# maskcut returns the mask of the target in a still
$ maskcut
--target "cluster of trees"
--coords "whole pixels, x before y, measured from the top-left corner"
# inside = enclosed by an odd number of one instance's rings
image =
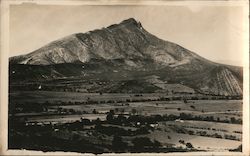
[[[69,92],[75,92],[79,91],[78,87],[74,86],[65,86],[67,85],[63,86],[59,85],[58,86],[53,84],[46,84],[34,83],[30,83],[32,84],[18,85],[11,85],[11,88],[9,89],[13,90],[28,91],[40,90],[47,91],[52,91]]]
[[[209,134],[205,131],[197,131],[196,134],[197,135],[209,137],[218,138],[223,138],[222,135],[221,135],[217,133],[211,134]]]
[[[118,124],[118,125],[131,123],[135,123],[140,122],[141,125],[147,123],[155,123],[161,121],[173,121],[178,119],[185,120],[186,120],[207,121],[212,122],[233,123],[231,124],[242,124],[242,120],[241,119],[237,119],[233,117],[232,116],[229,121],[228,119],[221,120],[219,117],[215,119],[213,116],[195,116],[191,114],[185,113],[180,113],[180,115],[172,115],[174,114],[166,115],[168,114],[162,115],[153,115],[149,116],[137,115],[136,116],[135,113],[131,113],[135,115],[130,115],[129,117],[126,117],[121,114],[119,114],[116,118],[114,110],[110,110],[110,112],[108,113],[106,118],[107,122],[111,123],[112,124]]]
[[[42,104],[50,106],[57,105],[77,105],[92,104],[103,104],[108,103],[112,104],[117,103],[121,103],[121,105],[127,105],[127,106],[130,104],[126,103],[124,102],[126,101],[118,100],[94,100],[88,97],[86,101],[51,101],[53,102],[46,101]]]
[[[56,111],[57,111],[57,114],[81,114],[85,113],[85,114],[89,112],[77,110],[71,109],[67,109],[59,107],[58,107]]]
[[[190,120],[205,121],[216,122],[227,123],[238,124],[242,124],[242,119],[238,118],[240,119],[236,119],[235,117],[231,117],[229,121],[228,119],[221,120],[219,117],[215,118],[212,116],[194,116],[191,114],[184,113],[180,113],[180,119],[185,120]]]
[[[140,125],[142,125],[146,123],[155,123],[159,121],[163,121],[164,119],[161,115],[144,116],[142,115],[130,115],[129,117],[123,116],[125,115],[120,114],[116,116],[114,110],[110,110],[106,117],[107,122],[111,124],[121,125],[126,124],[136,123],[140,122]],[[132,110],[132,114],[137,114],[135,113],[137,112]],[[165,116],[165,119],[168,118],[168,116]],[[171,115],[169,116],[170,118],[172,117]]]
[[[165,97],[153,98],[143,99],[145,98],[139,99],[132,99],[134,98],[123,100],[94,100],[89,98],[88,97],[86,101],[68,101],[50,102],[47,101],[43,103],[46,105],[74,105],[91,104],[103,104],[108,103],[112,104],[117,103],[121,103],[123,105],[129,105],[129,102],[141,102],[158,101],[169,101],[182,100],[185,102],[183,103],[188,103],[188,99],[180,96],[178,97]],[[189,100],[197,100],[202,99],[200,100],[205,100],[209,99],[208,97],[204,97],[200,98],[196,97],[190,97]],[[228,99],[228,97],[220,98],[215,97],[215,99]],[[196,108],[194,106],[190,106],[194,109]],[[137,94],[134,96],[138,96]],[[231,97],[231,99],[235,99],[233,98]]]
[[[242,134],[242,131],[234,131],[232,132]]]
[[[225,134],[224,137],[226,139],[232,140],[236,140],[240,141],[240,139],[233,135],[231,135]]]
[[[178,133],[193,135],[205,136],[207,137],[220,138],[222,139],[223,138],[231,140],[235,140],[240,141],[240,139],[233,135],[224,134],[224,137],[221,135],[217,133],[212,133],[214,134],[208,133],[206,132],[208,131],[204,131],[194,130],[196,131],[190,130],[186,130],[185,128],[181,128],[177,126],[173,125],[172,124],[172,128]]]

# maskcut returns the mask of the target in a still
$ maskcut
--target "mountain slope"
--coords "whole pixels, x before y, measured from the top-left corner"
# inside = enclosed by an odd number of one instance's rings
[[[193,58],[197,58],[201,59],[200,57],[192,53],[186,49],[173,43],[161,40],[147,32],[141,25],[133,19],[129,19],[124,21],[117,25],[113,25],[106,28],[85,33],[86,34],[80,33],[71,35],[59,40],[53,42],[31,53],[24,56],[14,57],[9,60],[12,62],[23,64],[44,65],[48,65],[62,63],[72,63],[80,61],[84,63],[88,62],[92,59],[106,59],[104,60],[125,59],[127,65],[132,66],[140,65],[140,63],[134,60],[143,60],[150,59],[155,62],[159,64],[173,66],[173,67],[184,64],[189,63]]]
[[[148,90],[142,87],[147,86],[154,91],[164,90],[168,87],[159,87],[159,84],[154,84],[150,81],[143,79],[148,76],[156,76],[158,80],[166,84],[170,83],[186,85],[184,87],[190,87],[200,92],[227,95],[242,95],[242,68],[229,66],[215,63],[205,59],[190,51],[174,43],[162,40],[151,34],[142,27],[141,23],[131,18],[105,28],[84,33],[79,33],[71,35],[48,44],[35,51],[28,54],[10,58],[10,79],[12,83],[20,81],[20,78],[27,81],[34,80],[39,81],[43,81],[60,78],[77,77],[88,80],[97,81],[92,79],[96,78],[104,80],[114,80],[120,82],[113,88],[106,86],[110,90],[116,91],[121,90],[125,92],[129,90],[132,92]],[[129,87],[124,84],[130,84],[130,80],[133,85]],[[121,84],[124,81],[128,81]]]

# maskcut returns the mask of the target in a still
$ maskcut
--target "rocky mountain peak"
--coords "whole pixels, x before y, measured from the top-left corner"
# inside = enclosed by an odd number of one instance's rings
[[[122,25],[129,25],[127,24],[132,25],[139,27],[142,27],[141,23],[136,21],[134,18],[130,18],[125,20],[124,20],[119,24]]]
[[[108,29],[112,29],[125,28],[123,27],[128,28],[137,28],[141,29],[142,27],[142,26],[140,22],[135,20],[134,18],[128,18],[130,19],[126,19],[121,22],[118,24],[114,24],[107,27]]]
[[[42,77],[50,78],[59,77],[76,76],[91,75],[98,78],[98,73],[101,78],[105,77],[104,75],[108,73],[108,78],[113,72],[113,77],[108,79],[134,77],[138,78],[141,73],[141,78],[147,75],[151,76],[156,75],[163,82],[181,83],[198,90],[202,92],[217,94],[238,95],[242,95],[242,69],[237,67],[234,68],[224,65],[217,64],[205,59],[177,44],[160,39],[146,31],[139,22],[133,18],[129,18],[117,24],[114,24],[102,29],[97,29],[84,33],[79,33],[73,34],[52,42],[28,54],[10,58],[10,64],[15,72],[16,77],[22,78],[26,75],[29,75],[35,71],[42,71],[43,73],[38,73],[33,76],[38,78]],[[26,74],[18,75],[16,71],[26,71]],[[35,64],[38,69],[30,69]],[[218,70],[219,66],[223,70]],[[18,67],[25,68],[21,70]],[[122,72],[125,74],[118,74]]]

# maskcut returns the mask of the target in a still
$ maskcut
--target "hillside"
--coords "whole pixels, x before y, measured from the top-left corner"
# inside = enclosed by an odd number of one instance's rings
[[[146,31],[140,23],[131,18],[103,29],[99,29],[84,33],[76,33],[48,44],[26,55],[17,56],[10,58],[10,85],[15,85],[21,82],[33,82],[46,84],[47,82],[58,79],[72,79],[85,80],[85,83],[77,83],[92,92],[102,91],[105,92],[157,92],[172,91],[168,88],[175,88],[169,84],[176,84],[177,88],[182,86],[180,90],[194,90],[197,92],[225,95],[242,95],[242,85],[243,81],[242,68],[215,63],[205,59],[190,51],[174,43],[160,39]],[[106,85],[94,85],[86,88],[86,83],[92,82],[95,83],[102,80]]]

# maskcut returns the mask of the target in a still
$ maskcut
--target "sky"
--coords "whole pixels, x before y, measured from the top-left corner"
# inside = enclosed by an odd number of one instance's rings
[[[29,53],[53,41],[74,33],[85,32],[106,27],[112,24],[118,23],[125,19],[132,17],[141,22],[142,26],[149,32],[162,39],[176,43],[194,52],[203,57],[216,62],[234,65],[243,65],[243,37],[246,31],[242,25],[245,21],[246,15],[243,6],[223,6],[177,5],[179,6],[171,5],[100,5],[96,6],[86,5],[45,5],[23,4],[21,5],[11,5],[10,10],[10,56],[14,56]]]

